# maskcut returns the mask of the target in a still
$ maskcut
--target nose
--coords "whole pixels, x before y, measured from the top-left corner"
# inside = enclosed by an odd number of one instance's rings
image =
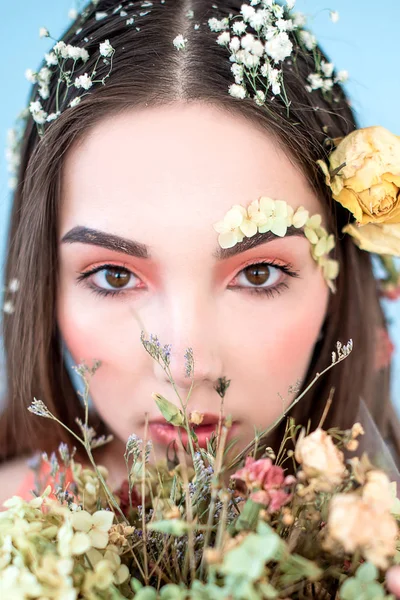
[[[177,294],[158,314],[158,318],[152,320],[159,327],[153,332],[157,335],[160,348],[167,351],[169,362],[168,368],[169,374],[177,387],[182,390],[189,390],[193,379],[196,388],[201,384],[214,386],[219,377],[223,376],[224,367],[222,360],[218,336],[217,313],[211,302],[204,298],[186,294],[184,298],[179,298]],[[155,378],[163,384],[167,382],[171,383],[167,373],[158,362],[153,361],[153,367]]]

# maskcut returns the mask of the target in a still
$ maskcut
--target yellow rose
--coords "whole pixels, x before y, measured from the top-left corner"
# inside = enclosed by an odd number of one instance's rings
[[[364,225],[371,223],[400,224],[400,138],[381,126],[375,126],[356,130],[341,139],[329,158],[329,167],[322,161],[317,161],[326,176],[326,183],[331,187],[333,198],[345,207],[352,213],[359,224]],[[331,176],[341,165],[345,165],[335,175]]]
[[[355,224],[350,224],[344,227],[342,231],[349,234],[354,238],[354,242],[363,250],[383,255],[400,256],[400,224],[395,224],[391,225],[370,223],[363,226],[358,226]]]

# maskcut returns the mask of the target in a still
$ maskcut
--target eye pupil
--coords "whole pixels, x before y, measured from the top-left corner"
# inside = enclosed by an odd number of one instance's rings
[[[246,275],[249,282],[255,285],[259,285],[263,284],[267,282],[270,275],[270,269],[268,265],[251,265],[245,268]]]
[[[130,276],[130,272],[119,269],[114,269],[108,268],[106,271],[105,276],[107,283],[111,286],[117,288],[121,288],[125,286],[129,282]]]

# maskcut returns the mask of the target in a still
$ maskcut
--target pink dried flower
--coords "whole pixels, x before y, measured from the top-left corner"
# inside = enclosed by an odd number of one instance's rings
[[[272,466],[272,461],[268,458],[256,460],[251,457],[246,457],[245,466],[232,475],[232,479],[240,479],[244,481],[249,488],[261,488],[266,475]]]
[[[240,479],[244,481],[249,489],[256,490],[249,496],[253,501],[267,506],[270,513],[277,511],[291,499],[291,494],[287,492],[285,488],[296,481],[295,477],[291,476],[285,476],[284,471],[281,467],[272,464],[272,462],[270,458],[256,460],[247,456],[245,466],[231,477],[235,479]]]

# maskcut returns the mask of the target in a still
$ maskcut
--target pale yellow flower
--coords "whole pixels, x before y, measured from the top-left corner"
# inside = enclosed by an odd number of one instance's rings
[[[258,232],[263,233],[270,231],[280,237],[284,237],[286,234],[288,226],[288,218],[290,214],[288,211],[288,206],[285,201],[277,200],[276,201],[268,197],[261,197],[259,201],[260,211],[264,218],[258,224]]]
[[[395,518],[387,511],[370,499],[354,493],[338,494],[332,497],[329,507],[329,513],[327,527],[328,536],[326,542],[328,548],[335,548],[338,542],[346,553],[353,553],[358,549],[365,559],[370,561],[378,567],[384,569],[388,564],[388,558],[395,555],[398,530]]]
[[[118,585],[125,582],[129,576],[129,570],[127,566],[121,563],[121,560],[117,546],[110,544],[106,549],[103,555],[100,551],[93,548],[87,553],[87,557],[91,565],[95,568],[95,572],[100,574],[100,579],[111,577],[111,583],[114,583]]]
[[[353,237],[356,244],[363,250],[379,254],[384,254],[394,256],[400,256],[400,224],[371,223],[361,226],[354,224],[348,224],[342,229],[343,233],[347,233]]]
[[[91,547],[91,541],[88,535],[81,531],[74,532],[70,522],[66,521],[60,528],[57,534],[58,546],[58,551],[61,557],[66,558],[77,555],[81,555],[88,551]]]
[[[295,453],[295,459],[302,467],[302,469],[308,479],[313,483],[314,489],[328,491],[340,484],[346,472],[344,464],[344,457],[342,452],[335,446],[331,437],[323,430],[319,428],[306,437],[303,429],[296,444]]]
[[[357,222],[362,225],[373,223],[400,224],[400,138],[384,128],[375,126],[354,131],[342,139],[329,157],[329,169],[324,162],[318,161],[326,177],[327,184],[331,187],[333,198],[339,202],[353,214]],[[343,164],[345,164],[333,178],[330,174]]]
[[[110,511],[101,510],[91,514],[86,511],[79,511],[72,514],[70,519],[73,527],[77,532],[82,532],[89,537],[90,545],[94,548],[105,548],[108,543],[108,532],[112,525],[114,518],[114,513]]]
[[[43,593],[43,589],[34,574],[29,571],[25,566],[10,565],[0,572],[0,598],[9,600],[16,599],[40,598]]]
[[[240,230],[240,226],[247,215],[246,209],[240,205],[234,205],[226,214],[223,219],[224,220],[219,221],[213,225],[215,231],[219,233],[218,242],[222,248],[229,248],[234,246],[243,240],[244,236],[243,232]]]

